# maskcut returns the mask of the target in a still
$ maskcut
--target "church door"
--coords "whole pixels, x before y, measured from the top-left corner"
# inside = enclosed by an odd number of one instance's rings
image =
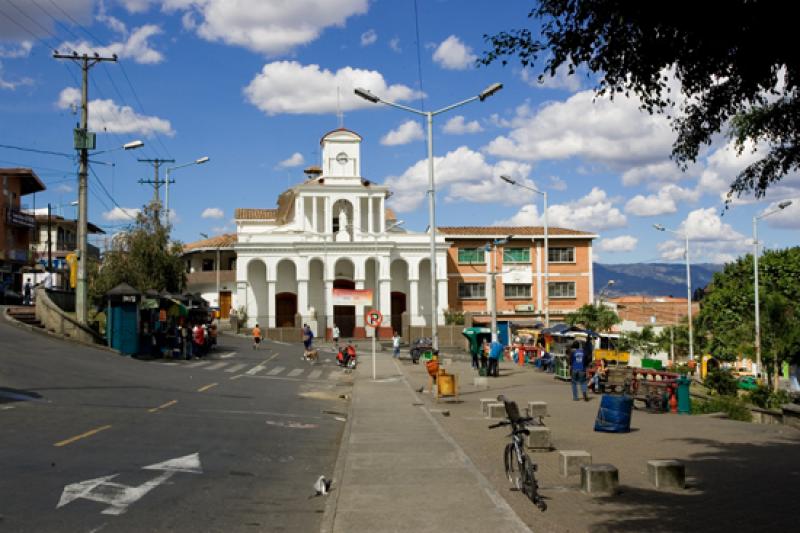
[[[407,310],[406,303],[406,297],[405,293],[399,292],[391,292],[391,328],[402,335],[402,313]]]
[[[284,292],[276,294],[275,299],[276,321],[276,327],[295,327],[295,316],[297,312],[297,296],[293,293]]]

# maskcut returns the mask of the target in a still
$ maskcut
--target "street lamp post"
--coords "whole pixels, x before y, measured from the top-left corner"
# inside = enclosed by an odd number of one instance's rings
[[[166,187],[165,195],[166,219],[166,225],[169,225],[170,216],[169,199],[169,185],[171,181],[170,177],[171,171],[193,165],[197,165],[202,164],[208,162],[211,158],[205,156],[195,160],[191,162],[167,168],[166,171],[166,177],[165,181]]]
[[[496,239],[485,245],[485,251],[490,252],[490,279],[491,297],[489,301],[491,305],[491,342],[498,341],[497,328],[497,310],[496,287],[496,266],[497,262],[495,257],[497,250],[497,246],[506,244],[513,236],[510,235],[503,239]]]
[[[438,285],[436,271],[436,242],[434,168],[433,151],[433,117],[476,100],[483,101],[502,89],[503,85],[495,82],[479,94],[435,111],[423,111],[385,100],[362,88],[356,88],[354,91],[356,95],[372,103],[380,103],[426,117],[427,128],[428,167],[429,191],[430,257],[432,290],[431,295],[431,326],[432,348],[438,351],[438,332],[437,327],[438,311],[437,307],[438,301]]]
[[[611,279],[610,279],[601,290],[599,293],[599,299],[598,304],[601,308],[603,305],[603,296],[608,294],[608,290],[615,284],[615,280]]]
[[[688,230],[683,233],[669,229],[660,224],[654,224],[653,226],[656,230],[669,232],[684,238],[685,240],[685,252],[686,272],[687,294],[688,329],[689,345],[689,359],[694,360],[693,334],[692,311],[691,275],[690,270],[689,241]]]
[[[754,294],[755,316],[755,338],[756,368],[754,374],[758,377],[761,370],[761,343],[760,320],[759,280],[759,269],[758,264],[759,250],[757,229],[759,220],[776,213],[791,205],[793,201],[784,201],[779,203],[776,209],[766,212],[759,216],[754,216],[752,220],[753,230],[753,236],[754,278]]]
[[[549,236],[548,213],[548,195],[547,191],[541,191],[537,189],[520,183],[506,175],[501,175],[500,178],[507,183],[526,189],[543,196],[543,211],[544,233],[544,289],[543,294],[544,300],[545,322],[545,327],[549,327],[550,323],[549,304]]]

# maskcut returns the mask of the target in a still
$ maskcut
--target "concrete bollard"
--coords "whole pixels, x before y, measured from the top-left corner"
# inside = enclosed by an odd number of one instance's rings
[[[484,376],[475,376],[473,382],[475,387],[481,388],[488,389],[489,385],[488,378]]]
[[[563,477],[580,474],[581,468],[585,465],[590,465],[592,462],[592,457],[590,453],[582,450],[567,450],[559,452],[559,467],[560,475]]]
[[[685,489],[685,467],[682,462],[675,460],[651,460],[647,462],[648,472],[648,476],[650,483],[659,489]]]
[[[547,403],[542,401],[528,401],[528,416],[536,418],[537,417],[547,417]]]
[[[506,412],[504,403],[500,402],[496,402],[492,403],[488,403],[486,407],[487,413],[488,418],[501,419],[506,417]]]
[[[581,467],[581,491],[591,495],[601,495],[610,496],[615,494],[618,488],[619,480],[618,469],[610,464],[590,464]]]
[[[527,448],[540,451],[548,451],[552,450],[551,436],[551,432],[550,428],[543,426],[533,426],[526,428],[531,432],[526,437],[526,444]]]
[[[497,399],[495,398],[482,398],[480,399],[481,409],[481,413],[488,416],[488,412],[487,405],[491,403],[498,403]]]

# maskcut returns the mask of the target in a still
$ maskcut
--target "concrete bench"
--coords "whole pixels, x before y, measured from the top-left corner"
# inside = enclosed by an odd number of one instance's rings
[[[685,467],[683,463],[676,460],[651,460],[647,462],[649,482],[658,489],[685,489]]]
[[[488,415],[487,405],[491,403],[498,403],[497,399],[495,398],[482,398],[481,397],[480,402],[481,413],[485,415]]]
[[[489,418],[498,419],[502,419],[507,417],[504,403],[495,401],[494,403],[488,403],[486,406],[486,413]]]
[[[607,496],[614,495],[618,489],[619,481],[618,469],[614,466],[610,464],[590,464],[581,467],[581,491],[591,495],[603,495]]]
[[[590,453],[582,450],[565,450],[559,452],[559,469],[561,477],[566,477],[580,474],[581,468],[585,465],[590,465],[592,462],[592,457]]]
[[[530,433],[526,437],[526,444],[527,448],[538,451],[552,451],[551,432],[550,428],[543,426],[529,426],[528,429]]]
[[[527,409],[528,416],[535,418],[542,418],[547,416],[547,403],[542,401],[529,401]]]
[[[474,386],[478,388],[488,389],[489,386],[488,377],[482,376],[478,376],[474,377],[473,382]]]

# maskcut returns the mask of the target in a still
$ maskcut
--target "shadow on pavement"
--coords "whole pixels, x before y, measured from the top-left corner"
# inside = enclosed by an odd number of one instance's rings
[[[595,533],[614,531],[725,531],[794,530],[797,526],[796,506],[800,480],[800,434],[786,435],[786,441],[766,444],[734,443],[730,444],[708,439],[672,439],[672,443],[679,448],[683,445],[705,446],[707,450],[692,455],[685,462],[687,477],[686,491],[667,492],[621,485],[621,493],[611,498],[597,499],[594,524],[588,530]]]
[[[5,403],[36,400],[42,398],[42,396],[36,392],[4,387],[0,387],[0,404]]]

